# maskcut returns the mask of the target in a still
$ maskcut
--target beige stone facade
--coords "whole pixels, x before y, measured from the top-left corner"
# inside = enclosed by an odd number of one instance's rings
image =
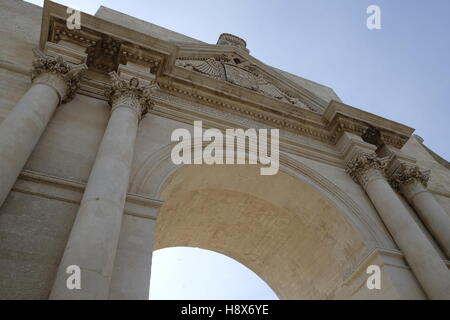
[[[175,246],[191,246],[212,250],[236,259],[259,275],[281,299],[450,299],[450,164],[425,147],[412,128],[347,105],[329,88],[266,65],[252,56],[244,40],[229,34],[222,34],[216,44],[208,44],[102,7],[92,16],[82,13],[80,30],[68,29],[66,7],[46,0],[43,8],[16,0],[4,0],[0,5],[0,299],[147,299],[152,250]],[[180,127],[193,131],[194,120],[202,120],[204,128],[276,128],[280,129],[280,172],[271,176],[260,175],[259,165],[175,165],[171,160],[171,133]],[[77,265],[81,268],[82,290],[69,290],[66,285],[68,265]],[[377,264],[381,269],[381,289],[368,289],[366,268]]]

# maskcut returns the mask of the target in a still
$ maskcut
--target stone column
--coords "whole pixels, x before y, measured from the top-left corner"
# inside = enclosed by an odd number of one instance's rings
[[[365,190],[404,256],[429,298],[434,299],[450,299],[450,272],[437,251],[425,236],[386,179],[383,172],[387,163],[386,159],[380,159],[374,154],[359,153],[348,164],[348,172],[356,182],[360,183]]]
[[[423,172],[416,166],[408,166],[402,163],[390,177],[390,182],[393,187],[401,192],[412,206],[425,225],[444,251],[447,257],[450,258],[450,217],[437,202],[430,192],[426,189],[429,178],[429,172]]]
[[[9,113],[0,125],[0,206],[2,205],[39,140],[57,106],[70,100],[76,92],[81,74],[86,65],[73,65],[63,61],[61,57],[56,58],[44,55],[39,51],[34,51],[36,57],[33,63],[32,80],[32,85]]]
[[[148,107],[150,92],[155,84],[144,88],[140,86],[137,78],[126,81],[119,78],[116,73],[112,73],[113,86],[106,94],[112,107],[111,116],[97,154],[66,248],[58,270],[56,279],[49,299],[107,299],[111,280],[120,231],[128,185],[130,170],[139,120]],[[66,283],[69,276],[66,272],[69,265],[77,265],[81,271],[81,289],[68,289]]]

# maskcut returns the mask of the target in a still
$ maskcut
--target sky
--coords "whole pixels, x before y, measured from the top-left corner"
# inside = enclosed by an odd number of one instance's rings
[[[450,122],[450,105],[448,97],[450,92],[450,0],[338,0],[237,0],[218,1],[208,0],[172,1],[134,0],[56,0],[61,3],[91,14],[103,5],[138,18],[208,43],[215,43],[221,33],[232,33],[246,40],[248,49],[253,56],[267,64],[305,78],[333,88],[344,103],[415,128],[415,133],[421,136],[427,146],[445,159],[450,160]],[[153,262],[155,272],[165,272],[158,264],[163,262],[169,265],[181,256],[184,263],[191,263],[182,249],[164,249],[173,253],[158,253]],[[365,24],[369,15],[365,12],[369,5],[378,5],[381,10],[381,30],[369,30]],[[219,260],[214,254],[205,255],[192,251],[191,260],[198,254],[204,259]],[[237,296],[244,289],[230,286],[228,290]],[[247,297],[260,297],[258,288]],[[176,283],[177,279],[166,277],[167,281]],[[29,1],[42,6],[42,0]],[[219,289],[210,287],[212,293]],[[221,275],[220,267],[216,274]],[[183,263],[175,262],[180,267]]]
[[[184,247],[174,247],[157,250],[153,253],[153,260],[151,273],[153,276],[151,280],[150,295],[150,300],[173,299],[178,300],[193,299],[209,300],[213,299],[220,300],[230,300],[267,299],[274,300],[279,299],[269,286],[252,271],[235,260],[221,254],[211,251],[198,248]]]

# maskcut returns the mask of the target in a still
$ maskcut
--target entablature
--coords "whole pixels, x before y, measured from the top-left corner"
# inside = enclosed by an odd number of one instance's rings
[[[136,63],[149,68],[149,72],[159,75],[165,72],[169,72],[174,63],[177,56],[178,46],[110,22],[82,12],[80,16],[80,29],[69,29],[67,25],[67,7],[50,1],[44,1],[40,41],[40,48],[44,50],[47,42],[57,43],[62,40],[72,43],[85,48],[87,55],[86,63],[90,71],[97,74],[103,75],[116,70],[120,64],[125,64],[129,62]]]
[[[110,84],[109,72],[118,70],[121,65],[129,67],[137,65],[144,71],[155,75],[161,91],[178,97],[250,119],[334,146],[344,132],[350,132],[362,136],[371,128],[377,128],[381,135],[381,142],[401,149],[414,130],[403,125],[335,101],[328,103],[316,95],[288,79],[250,55],[244,45],[228,45],[225,40],[216,45],[200,44],[176,44],[159,39],[85,13],[81,13],[81,29],[70,30],[66,25],[67,7],[50,1],[45,1],[44,5],[40,44],[42,51],[51,43],[57,44],[61,42],[71,43],[85,49],[87,70],[81,82],[79,93],[103,99],[105,90]]]

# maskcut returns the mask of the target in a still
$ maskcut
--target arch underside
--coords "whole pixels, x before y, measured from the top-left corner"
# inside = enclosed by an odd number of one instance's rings
[[[215,251],[226,255],[240,262],[252,270],[266,282],[281,299],[329,299],[339,295],[339,291],[346,278],[368,252],[360,233],[353,227],[336,207],[315,189],[308,184],[284,172],[271,176],[260,176],[258,165],[187,165],[176,170],[165,182],[161,189],[160,198],[165,201],[158,214],[154,250],[176,246],[192,246]]]

